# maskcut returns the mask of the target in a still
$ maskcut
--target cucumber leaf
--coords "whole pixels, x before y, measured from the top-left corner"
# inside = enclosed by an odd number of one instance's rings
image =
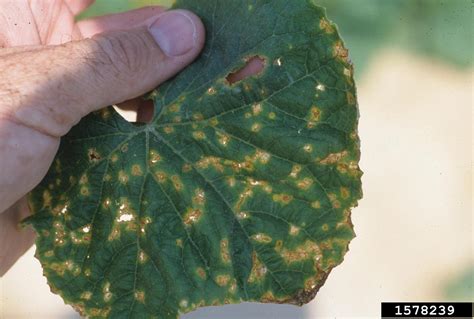
[[[174,6],[191,10],[201,17],[207,30],[207,44],[201,56],[180,74],[152,92],[148,97],[154,101],[155,113],[152,123],[137,125],[127,122],[110,107],[87,116],[63,138],[57,157],[45,179],[30,195],[30,205],[35,214],[27,220],[37,231],[37,254],[52,290],[86,317],[175,318],[199,307],[248,301],[302,305],[312,300],[333,267],[341,263],[354,233],[350,217],[351,210],[362,196],[359,165],[358,112],[352,66],[336,28],[326,17],[324,10],[311,1],[255,0],[216,1],[202,0],[178,0]],[[243,67],[251,57],[260,57],[265,65],[261,73],[232,84],[227,81],[227,76]]]

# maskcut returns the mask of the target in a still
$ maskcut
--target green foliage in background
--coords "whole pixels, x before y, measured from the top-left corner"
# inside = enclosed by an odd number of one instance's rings
[[[173,4],[174,0],[96,0],[92,6],[89,9],[79,16],[79,19],[83,19],[107,14],[123,12],[129,10],[152,5],[159,5],[169,7]]]
[[[385,46],[397,47],[444,60],[459,66],[464,67],[472,65],[472,20],[471,1],[467,0],[347,0],[317,0],[318,4],[327,8],[328,17],[338,25],[345,41],[351,49],[351,57],[357,66],[358,70],[363,69],[376,49]]]
[[[234,0],[227,2],[203,0],[180,0],[175,6],[192,10],[202,18],[207,30],[206,46],[200,58],[176,77],[149,94],[155,104],[155,114],[151,123],[138,125],[126,122],[110,107],[85,117],[62,141],[58,156],[45,179],[30,195],[30,205],[35,214],[28,220],[38,233],[37,254],[52,290],[87,317],[174,318],[199,307],[249,301],[303,305],[312,300],[332,269],[342,262],[354,233],[350,217],[351,210],[362,196],[359,165],[358,112],[352,66],[334,25],[327,20],[322,9],[305,0]],[[266,61],[260,74],[233,84],[227,83],[226,76],[242,67],[254,55]]]
[[[474,301],[474,266],[471,267],[462,272],[457,276],[450,281],[445,287],[445,295],[447,300],[464,301]]]

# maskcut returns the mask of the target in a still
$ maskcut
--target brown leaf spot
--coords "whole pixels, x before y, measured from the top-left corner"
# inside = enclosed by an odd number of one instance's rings
[[[255,251],[253,251],[252,254],[252,267],[250,275],[248,279],[248,283],[253,283],[257,281],[261,281],[264,277],[267,272],[267,269],[259,259]]]
[[[143,172],[140,165],[136,164],[132,166],[132,175],[135,176],[142,176],[143,174]]]
[[[220,248],[221,258],[224,263],[230,263],[231,258],[230,260],[229,246],[228,239],[222,239],[220,243]]]
[[[285,205],[289,204],[293,199],[293,197],[292,195],[284,194],[274,194],[272,198],[273,198],[274,201],[282,204]]]
[[[184,216],[183,220],[184,224],[188,226],[194,224],[198,222],[202,215],[202,211],[199,209],[188,209],[188,210]]]
[[[88,152],[88,157],[90,162],[95,163],[96,163],[101,160],[102,157],[101,156],[97,151],[95,148],[93,149],[89,149]]]
[[[222,287],[227,285],[228,284],[230,280],[230,276],[228,275],[218,275],[216,278],[216,283],[220,286]]]
[[[338,162],[349,154],[348,153],[347,151],[341,151],[343,152],[336,153],[332,153],[330,154],[325,158],[321,160],[319,160],[319,163],[324,165],[333,164]]]
[[[262,233],[258,233],[251,236],[251,239],[257,242],[262,243],[268,244],[269,243],[273,240],[272,239],[269,235]]]

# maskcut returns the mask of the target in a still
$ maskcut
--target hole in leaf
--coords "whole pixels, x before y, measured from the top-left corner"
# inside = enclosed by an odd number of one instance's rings
[[[114,109],[127,121],[133,123],[149,123],[152,121],[154,113],[154,105],[153,100],[146,100],[141,97],[126,101],[117,105],[114,105]]]
[[[101,160],[101,157],[99,153],[94,149],[89,149],[88,152],[89,161],[93,162],[97,162],[97,161]]]
[[[261,73],[265,67],[266,61],[265,59],[259,56],[254,56],[249,58],[248,58],[245,66],[238,70],[229,74],[226,78],[229,84],[233,84],[237,82],[245,79],[251,76],[257,75]]]

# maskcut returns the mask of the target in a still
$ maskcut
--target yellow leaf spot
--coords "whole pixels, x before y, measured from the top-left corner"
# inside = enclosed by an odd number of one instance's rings
[[[196,163],[196,167],[200,169],[206,169],[210,166],[214,167],[217,171],[222,172],[224,171],[224,168],[219,158],[210,156],[211,157],[204,157],[199,161]]]
[[[257,116],[262,112],[263,108],[261,103],[257,103],[253,105],[252,106],[252,111],[254,116]]]
[[[140,165],[136,164],[132,166],[132,175],[135,176],[142,176],[143,174],[142,170]]]
[[[349,189],[345,187],[341,187],[340,190],[341,196],[344,200],[345,199],[349,198],[350,194],[350,193]]]
[[[105,282],[102,290],[103,292],[103,298],[105,302],[109,302],[112,298],[112,293],[110,291],[110,282]]]
[[[218,139],[220,144],[224,146],[227,146],[230,141],[230,137],[228,135],[220,133],[221,132],[216,133],[218,134]]]
[[[344,210],[343,215],[343,219],[339,222],[336,224],[336,228],[339,229],[344,227],[348,227],[352,229],[351,225],[352,225],[350,217],[351,213],[350,210]]]
[[[193,137],[197,140],[201,140],[206,139],[206,134],[204,132],[200,131],[195,131],[197,132],[193,132]]]
[[[121,151],[124,153],[128,152],[128,143],[125,144],[121,146]]]
[[[175,103],[169,107],[169,112],[175,113],[179,112],[181,108],[181,104]]]
[[[191,165],[186,163],[187,164],[184,164],[182,168],[182,172],[187,173],[191,171],[192,170],[192,166]]]
[[[290,264],[291,263],[297,262],[305,260],[312,258],[314,259],[315,263],[318,263],[322,256],[321,248],[313,241],[308,240],[300,246],[299,246],[292,250],[289,250],[285,248],[281,250],[280,254],[285,261]]]
[[[174,187],[177,191],[181,191],[183,188],[183,183],[182,183],[180,178],[178,177],[180,176],[174,175],[171,178],[171,179],[173,183]]]
[[[327,224],[323,224],[321,227],[322,230],[326,232],[329,230],[329,225]]]
[[[268,115],[268,118],[272,120],[276,119],[276,114],[274,112],[270,112]]]
[[[118,179],[120,183],[125,184],[128,182],[129,178],[125,171],[124,170],[120,170],[118,175]]]
[[[346,49],[341,41],[337,41],[334,45],[333,47],[333,51],[334,57],[336,57],[347,63],[349,62],[348,57],[349,57],[349,53],[347,49]]]
[[[194,113],[192,116],[193,120],[198,121],[202,121],[204,118],[203,114],[199,113]]]
[[[174,132],[174,127],[172,126],[165,126],[163,129],[163,130],[166,134],[170,134]]]
[[[294,225],[291,225],[290,228],[289,234],[293,236],[295,236],[299,234],[300,230],[300,228]]]
[[[315,201],[311,203],[311,206],[316,209],[322,208],[321,207],[321,203],[319,201]]]
[[[117,226],[113,226],[113,227],[108,237],[108,240],[111,241],[112,241],[120,237],[120,230]]]
[[[260,131],[262,127],[260,123],[257,123],[253,124],[251,129],[253,133],[254,131],[255,133]]]
[[[194,224],[198,222],[202,215],[202,214],[201,210],[197,209],[188,209],[188,210],[183,219],[184,224],[188,226]]]
[[[135,216],[134,217],[135,213],[132,208],[131,210],[130,204],[127,198],[121,198],[120,200],[118,212],[117,217],[117,221],[121,223],[122,222],[129,222],[133,220]]]
[[[309,121],[314,123],[319,121],[321,116],[321,112],[319,108],[315,106],[313,106],[310,110],[308,117]]]
[[[164,183],[166,181],[167,177],[167,176],[164,172],[160,171],[159,171],[155,173],[155,175],[159,183]]]
[[[80,177],[79,182],[79,184],[82,185],[84,185],[88,183],[88,178],[86,174],[84,174]]]
[[[313,185],[313,180],[309,178],[305,178],[303,179],[298,181],[297,183],[297,187],[301,189],[306,190],[311,187],[312,183]]]
[[[230,280],[230,276],[228,275],[218,275],[216,278],[216,283],[220,286],[222,287],[227,285],[228,284]]]
[[[253,192],[250,188],[246,188],[239,196],[239,199],[235,206],[235,210],[237,211],[240,210],[240,209],[246,200],[248,198],[252,196],[253,196]]]
[[[274,201],[280,203],[284,205],[288,204],[293,200],[293,196],[292,195],[284,194],[274,194],[272,198],[273,198]]]
[[[195,195],[193,198],[193,203],[194,203],[198,205],[202,205],[205,203],[206,199],[205,192],[201,189],[199,188],[195,190]]]
[[[352,67],[351,69],[345,68],[344,68],[343,72],[346,77],[352,77],[353,73]]]
[[[250,217],[250,214],[248,212],[242,211],[238,213],[237,212],[237,217],[240,219],[245,219]]]
[[[227,183],[230,187],[234,187],[236,184],[236,179],[233,177],[228,177],[227,179]]]
[[[187,308],[188,306],[188,301],[187,299],[183,299],[179,302],[179,306],[182,308]]]
[[[90,300],[92,296],[92,292],[88,291],[86,291],[82,293],[80,297],[81,299],[86,300]]]
[[[138,255],[138,259],[141,264],[145,263],[148,259],[148,257],[144,251],[142,250],[140,250]]]
[[[257,159],[263,164],[267,164],[269,161],[271,157],[272,156],[268,153],[261,150],[257,150],[255,155],[256,159]]]
[[[337,195],[332,193],[328,194],[328,196],[332,204],[333,208],[337,208],[336,209],[341,207],[341,205],[337,198]]]
[[[282,240],[277,240],[275,245],[275,249],[277,252],[281,252],[282,246],[283,248],[283,244]]]
[[[237,291],[237,283],[235,278],[233,279],[232,280],[229,288],[229,292],[233,294]]]
[[[230,263],[230,259],[229,246],[228,239],[222,239],[220,243],[220,246],[221,258],[224,263]]]
[[[115,163],[116,162],[117,162],[119,158],[117,154],[113,154],[111,157],[111,162]]]
[[[157,151],[151,150],[149,154],[149,160],[151,165],[155,165],[156,164],[160,161],[161,161],[161,157]]]
[[[89,188],[86,186],[82,186],[80,190],[80,194],[83,196],[88,196],[90,195],[89,191]]]
[[[319,25],[321,30],[323,30],[328,34],[332,34],[335,30],[333,26],[331,24],[326,18],[322,18]]]
[[[291,172],[290,173],[290,177],[295,178],[297,178],[302,169],[303,168],[299,165],[294,165],[292,168]]]
[[[314,150],[313,149],[312,145],[308,144],[305,144],[303,148],[305,152],[310,153]]]
[[[209,124],[214,127],[218,125],[219,123],[218,119],[214,117],[215,118],[210,119]]]
[[[145,299],[145,292],[140,290],[136,290],[138,291],[135,291],[134,296],[137,301],[141,303],[144,303]]]
[[[95,148],[88,150],[88,157],[90,162],[95,163],[96,163],[101,160],[101,156],[100,155]]]
[[[202,279],[205,280],[207,277],[207,275],[204,269],[200,267],[199,266],[196,270],[196,274]]]
[[[251,236],[252,239],[260,243],[264,243],[266,244],[271,242],[272,240],[272,238],[268,235],[263,233],[259,233],[257,234],[253,234],[255,235]]]
[[[210,87],[207,91],[208,96],[209,95],[213,95],[216,94],[217,91],[216,90],[214,87]]]
[[[325,158],[321,160],[319,160],[319,163],[324,165],[333,164],[338,162],[349,154],[348,153],[347,151],[342,151],[344,152],[336,153],[332,153],[330,154]]]
[[[51,201],[53,198],[48,190],[45,190],[43,193],[43,207],[51,207]]]
[[[349,105],[354,105],[356,104],[356,100],[355,97],[351,92],[347,92],[346,95],[347,101]]]
[[[251,283],[258,281],[261,281],[262,277],[263,279],[266,273],[267,273],[267,269],[258,258],[256,253],[254,250],[252,253],[252,267],[248,282]]]
[[[349,169],[352,170],[359,170],[359,166],[356,162],[352,161],[350,162],[349,163]]]
[[[183,243],[182,239],[176,239],[176,245],[181,248],[183,248]]]

